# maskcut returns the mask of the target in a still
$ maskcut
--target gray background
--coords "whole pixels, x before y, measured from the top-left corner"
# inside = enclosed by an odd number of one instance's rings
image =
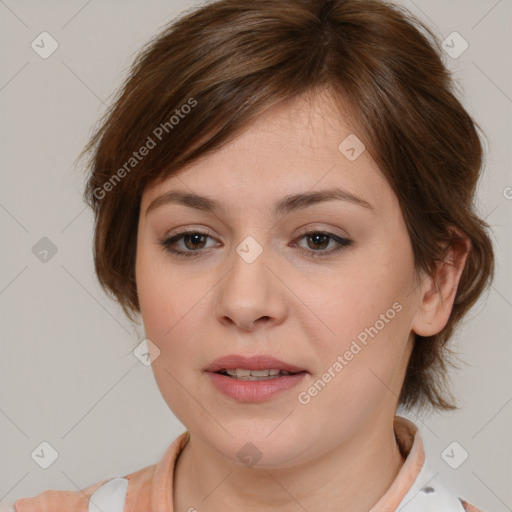
[[[81,200],[85,173],[75,160],[139,48],[177,13],[199,3],[188,1],[7,1],[0,1],[1,74],[0,83],[2,185],[0,189],[0,217],[3,250],[0,271],[1,342],[0,365],[0,501],[9,502],[50,489],[77,490],[110,477],[121,476],[157,462],[169,444],[185,429],[164,403],[149,368],[142,365],[130,351],[145,336],[141,327],[132,327],[118,306],[103,294],[95,279],[91,254],[92,215]],[[486,174],[479,187],[478,210],[492,227],[497,259],[497,276],[493,285],[468,316],[454,340],[465,362],[452,380],[460,411],[410,418],[419,425],[429,457],[440,478],[457,493],[488,511],[511,510],[511,326],[512,309],[510,225],[512,201],[511,152],[511,0],[404,0],[400,2],[432,27],[441,40],[457,30],[470,45],[459,58],[445,57],[457,81],[463,103],[488,135]],[[42,31],[48,31],[60,46],[48,59],[42,59],[30,46]],[[58,452],[58,459],[47,469],[42,469],[30,455],[45,440]],[[456,469],[451,468],[440,455],[455,440],[470,457]],[[31,249],[46,236],[58,249],[45,263],[39,260]],[[455,447],[454,458],[461,457],[461,448]]]

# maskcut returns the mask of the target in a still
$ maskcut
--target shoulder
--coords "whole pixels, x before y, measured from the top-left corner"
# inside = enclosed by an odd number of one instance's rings
[[[48,490],[29,498],[20,498],[4,512],[100,512],[108,510],[123,511],[123,504],[130,510],[151,510],[152,502],[163,503],[162,508],[169,509],[170,493],[167,482],[172,482],[174,464],[178,455],[189,439],[189,432],[185,431],[174,440],[167,449],[158,463],[143,468],[122,477],[118,476],[103,480],[97,483],[76,491]]]
[[[77,491],[53,490],[47,490],[32,497],[18,499],[13,503],[13,512],[47,512],[61,510],[69,510],[75,512],[88,512],[88,507],[90,496],[99,488],[109,480],[107,479]]]
[[[145,507],[149,504],[152,478],[156,464],[136,471],[122,477],[115,477],[106,479],[82,489],[74,491],[56,490],[47,490],[35,496],[16,500],[7,512],[57,512],[61,511],[72,512],[88,512],[101,510],[100,502],[116,499],[121,501],[128,500],[137,506]]]

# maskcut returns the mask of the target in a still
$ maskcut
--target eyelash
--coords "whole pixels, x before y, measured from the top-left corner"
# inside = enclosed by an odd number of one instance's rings
[[[318,234],[326,236],[336,242],[339,245],[333,249],[326,251],[312,251],[308,256],[315,258],[328,257],[352,245],[352,240],[338,236],[328,232],[314,230],[300,234],[296,240],[313,235]],[[187,250],[187,251],[173,249],[171,246],[180,240],[187,236],[194,235],[198,235],[213,238],[207,233],[196,231],[188,231],[170,237],[159,242],[162,247],[167,251],[179,257],[195,257],[200,256],[201,249],[194,251]],[[301,248],[303,250],[310,253],[307,249]]]

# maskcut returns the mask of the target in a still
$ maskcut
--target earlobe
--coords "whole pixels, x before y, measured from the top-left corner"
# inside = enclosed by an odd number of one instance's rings
[[[450,316],[461,276],[471,249],[471,243],[468,237],[456,228],[452,228],[452,237],[443,258],[438,261],[433,275],[425,276],[420,285],[420,300],[412,327],[413,332],[421,336],[431,336],[440,332],[446,324]]]

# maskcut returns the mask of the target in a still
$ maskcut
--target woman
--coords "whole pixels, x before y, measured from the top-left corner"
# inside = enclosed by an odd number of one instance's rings
[[[225,510],[424,511],[476,511],[480,510],[449,491],[429,468],[417,427],[396,414],[397,407],[449,409],[455,407],[444,384],[448,360],[445,348],[457,325],[493,278],[493,253],[486,225],[471,209],[483,154],[475,123],[452,93],[452,82],[432,32],[400,8],[379,0],[320,1],[316,0],[221,0],[185,14],[156,37],[137,58],[130,75],[86,150],[90,157],[90,174],[85,197],[96,214],[94,257],[99,280],[133,320],[140,314],[147,337],[145,342],[158,386],[170,409],[188,429],[169,446],[159,463],[122,477],[105,480],[78,492],[50,491],[15,502],[14,510],[146,510],[159,511]]]

